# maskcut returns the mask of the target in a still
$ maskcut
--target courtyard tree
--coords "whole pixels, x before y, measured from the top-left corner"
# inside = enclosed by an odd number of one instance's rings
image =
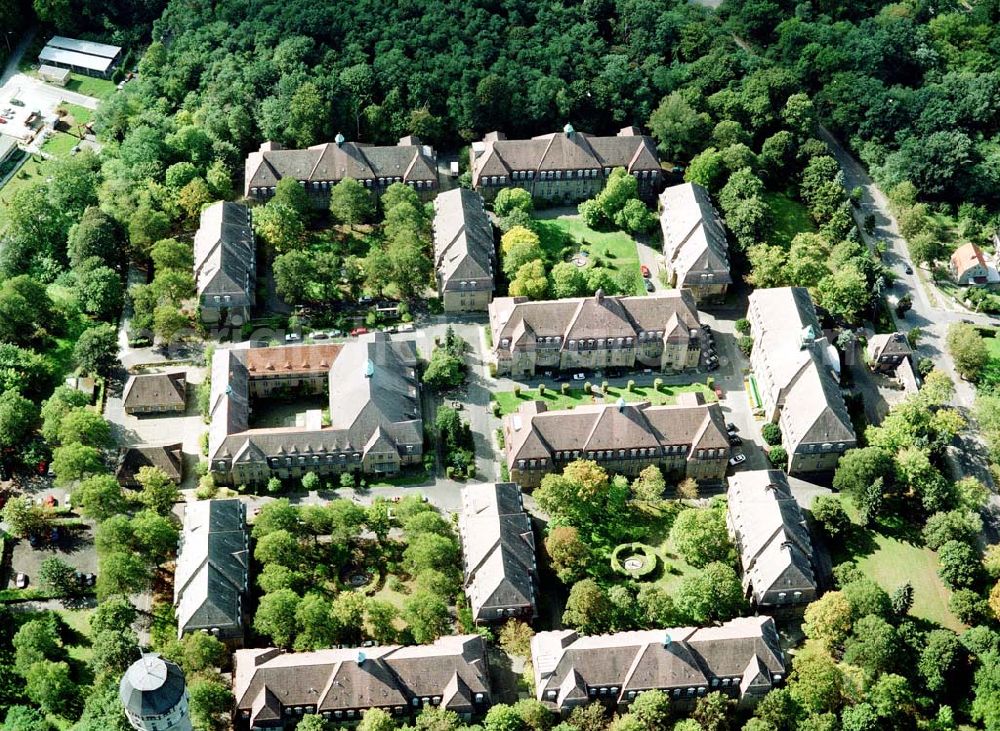
[[[47,587],[58,596],[70,596],[80,588],[75,576],[75,570],[63,560],[55,556],[44,559],[39,569],[38,579],[41,584]]]
[[[803,629],[806,636],[820,643],[831,650],[838,648],[842,645],[849,635],[852,627],[852,610],[849,602],[841,591],[832,591],[825,594],[819,599],[811,603],[805,609]]]
[[[584,579],[574,584],[570,591],[562,621],[567,625],[578,628],[583,634],[599,634],[610,630],[613,614],[613,608],[604,590],[592,579]]]
[[[175,504],[180,498],[180,493],[177,486],[161,468],[147,465],[140,468],[136,476],[141,488],[137,498],[141,503],[163,515],[169,514]]]
[[[85,330],[79,337],[73,349],[73,361],[86,373],[107,377],[120,365],[118,358],[118,352],[117,329],[111,323],[99,323]]]
[[[655,503],[661,500],[666,487],[665,479],[659,466],[654,464],[648,466],[641,471],[639,475],[632,483],[632,491],[636,500]]]
[[[52,470],[55,474],[55,485],[67,485],[94,475],[106,473],[106,468],[100,451],[91,446],[76,443],[72,443],[56,448],[53,453]]]
[[[85,408],[74,408],[63,417],[59,424],[57,440],[59,444],[66,444],[79,443],[98,448],[108,448],[112,442],[110,423],[95,411]]]
[[[813,501],[812,510],[813,517],[822,528],[826,534],[832,538],[836,538],[846,533],[850,526],[850,519],[839,499],[832,495],[820,495]]]
[[[579,529],[573,526],[558,526],[552,528],[545,540],[545,547],[558,578],[564,583],[569,584],[583,576],[590,560],[590,550],[586,543],[580,538]]]
[[[498,218],[503,218],[508,216],[516,210],[522,211],[529,214],[533,211],[534,207],[533,201],[530,193],[526,190],[522,188],[513,187],[511,188],[504,188],[499,191],[496,196],[493,203],[493,208],[494,212]]]
[[[97,593],[99,602],[114,595],[129,595],[144,592],[149,586],[152,579],[151,571],[143,558],[135,553],[127,551],[116,551],[100,557],[97,584]]]
[[[443,597],[425,590],[416,590],[404,603],[402,616],[408,625],[415,642],[419,644],[425,644],[433,641],[447,632],[450,622],[447,603]]]
[[[673,544],[690,565],[701,568],[713,561],[732,562],[735,550],[728,536],[725,524],[725,507],[722,503],[707,509],[687,509],[682,511],[675,520],[670,532],[670,538]]]
[[[351,178],[344,178],[331,188],[329,209],[334,221],[352,226],[362,223],[370,219],[374,212],[374,207],[371,194],[361,183]]]
[[[256,632],[269,637],[276,646],[291,649],[296,632],[297,624],[297,613],[301,598],[290,589],[283,589],[263,595],[259,602],[253,625]]]
[[[357,728],[357,731],[393,731],[397,728],[394,718],[387,712],[379,708],[371,708],[364,711],[362,719]]]
[[[710,562],[699,572],[685,578],[681,583],[674,598],[674,605],[685,621],[694,624],[705,624],[712,621],[726,621],[740,615],[746,608],[746,603],[738,576],[732,567],[720,562]]]
[[[509,290],[510,296],[522,296],[532,299],[544,299],[548,286],[548,280],[545,274],[544,263],[539,259],[535,259],[524,264],[516,270],[516,274],[510,282]]]
[[[9,390],[0,394],[0,448],[9,449],[17,446],[22,443],[36,424],[39,416],[37,407],[30,401],[14,390]]]

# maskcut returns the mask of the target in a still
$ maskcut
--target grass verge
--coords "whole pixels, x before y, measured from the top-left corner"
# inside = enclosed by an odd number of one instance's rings
[[[494,392],[494,400],[500,405],[501,415],[515,412],[521,404],[536,400],[542,400],[550,410],[566,409],[596,403],[612,403],[621,397],[627,402],[650,401],[653,405],[674,404],[678,394],[686,392],[701,392],[707,402],[716,400],[715,393],[704,384],[696,383],[687,385],[671,386],[664,385],[657,391],[651,386],[644,387],[636,386],[631,392],[626,388],[610,387],[602,402],[600,389],[595,387],[592,394],[586,394],[582,388],[571,388],[564,395],[559,388],[546,388],[544,395],[539,395],[538,389],[522,389],[518,396],[512,391]]]

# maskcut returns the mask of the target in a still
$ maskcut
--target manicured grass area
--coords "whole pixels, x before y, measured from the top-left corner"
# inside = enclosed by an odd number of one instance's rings
[[[71,73],[70,79],[67,83],[65,88],[71,91],[103,100],[111,96],[117,89],[116,83],[108,80]]]
[[[773,228],[769,243],[782,246],[788,248],[795,235],[802,232],[814,232],[816,228],[805,206],[782,193],[767,192],[764,197],[773,214]]]
[[[63,102],[60,106],[66,110],[72,119],[67,121],[72,124],[77,125],[83,125],[90,121],[93,117],[94,111],[82,106]]]
[[[605,267],[617,273],[624,273],[631,282],[630,293],[638,295],[646,294],[639,267],[639,260],[635,241],[627,233],[620,231],[596,231],[587,226],[579,215],[537,220],[539,235],[550,265],[562,261],[562,249],[568,245],[573,245],[587,251],[591,261],[599,258]]]
[[[599,385],[594,387],[592,394],[586,394],[582,388],[571,388],[564,395],[559,388],[546,387],[545,393],[540,396],[537,389],[522,389],[519,396],[512,391],[494,392],[494,400],[500,405],[501,415],[512,413],[522,404],[535,400],[542,400],[550,410],[566,409],[577,406],[598,403],[614,403],[620,396],[627,402],[631,402],[648,400],[655,405],[676,403],[677,394],[685,392],[701,392],[707,402],[716,400],[715,393],[704,384],[695,384],[675,386],[663,386],[657,391],[652,386],[644,387],[636,386],[632,392],[625,388],[609,387],[606,397],[602,402]]]
[[[70,641],[66,643],[69,655],[73,659],[85,664],[91,660],[93,653],[90,641],[90,617],[94,614],[94,609],[59,609],[55,611],[72,631],[73,635]]]
[[[20,189],[28,186],[34,183],[43,181],[46,174],[46,161],[40,157],[34,155],[24,162],[18,170],[0,190],[0,223],[4,220],[4,211],[8,208],[11,197]]]
[[[68,134],[60,132],[56,132],[45,142],[41,148],[42,151],[55,157],[60,157],[69,156],[72,148],[81,141],[77,138]]]
[[[73,350],[82,332],[95,323],[79,311],[75,298],[75,294],[67,288],[57,284],[52,284],[46,289],[50,297],[56,304],[63,304],[62,309],[68,313],[65,333],[60,337],[56,338],[56,345],[45,354],[54,363],[61,378],[73,371]]]
[[[657,507],[646,505],[641,508],[644,520],[649,526],[649,533],[644,539],[644,543],[653,546],[660,560],[660,565],[655,573],[653,582],[665,591],[671,594],[676,591],[684,578],[698,573],[699,569],[691,566],[679,555],[669,538],[669,532],[679,511],[677,505],[672,502],[667,502]]]
[[[984,343],[991,359],[995,359],[1000,360],[1000,338],[995,335],[991,338],[984,333]]]
[[[854,560],[862,571],[873,579],[885,590],[890,593],[908,580],[914,588],[914,602],[909,614],[956,631],[965,627],[947,608],[951,593],[937,574],[939,566],[936,553],[901,532],[889,531],[882,526],[877,530],[862,528],[858,523],[857,509],[848,498],[842,496],[842,501],[854,524],[850,538],[832,547],[834,565],[847,560]]]

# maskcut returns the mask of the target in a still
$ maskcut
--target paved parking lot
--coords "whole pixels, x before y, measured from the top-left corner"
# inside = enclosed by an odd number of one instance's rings
[[[201,434],[208,430],[199,413],[196,394],[198,386],[205,378],[206,368],[189,366],[165,366],[146,370],[145,373],[186,371],[187,377],[187,407],[184,415],[146,415],[141,417],[125,414],[123,406],[122,395],[123,383],[117,383],[109,387],[104,416],[112,425],[112,431],[117,443],[123,446],[143,444],[161,444],[182,443],[184,458],[184,480],[181,487],[194,487],[197,483],[194,467],[201,458],[200,445]]]
[[[12,549],[9,580],[6,588],[13,588],[15,575],[21,571],[29,576],[29,588],[37,588],[39,571],[41,565],[44,560],[51,557],[58,557],[77,570],[84,573],[96,573],[98,561],[96,551],[93,544],[93,525],[88,522],[88,527],[69,530],[61,528],[59,541],[53,545],[47,542],[35,550],[27,540],[17,540]]]

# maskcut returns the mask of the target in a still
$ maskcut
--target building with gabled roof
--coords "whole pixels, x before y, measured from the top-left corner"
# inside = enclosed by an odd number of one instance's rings
[[[238,326],[249,321],[255,300],[256,274],[256,251],[249,207],[241,204],[220,200],[202,210],[199,228],[194,237],[194,275],[202,319],[206,322],[222,324],[227,322]]]
[[[980,247],[973,243],[967,243],[955,249],[949,260],[949,273],[953,281],[960,285],[994,285],[1000,282],[1000,275],[995,264],[987,259]]]
[[[348,723],[359,720],[367,709],[380,708],[401,722],[427,706],[441,707],[454,712],[466,720],[484,713],[492,702],[485,643],[480,635],[443,636],[430,644],[418,646],[391,645],[360,648],[327,649],[313,652],[283,653],[275,648],[238,650],[234,655],[233,690],[236,702],[235,726],[237,730],[283,728],[306,713],[316,714],[333,723]]]
[[[213,355],[210,398],[209,469],[218,484],[261,484],[273,476],[281,478],[300,477],[309,471],[322,475],[343,473],[394,474],[407,465],[422,462],[423,430],[415,345],[413,341],[392,342],[386,333],[376,333],[372,340],[357,340],[345,344],[303,345],[267,348],[219,349]],[[324,426],[321,410],[307,412],[303,426],[250,428],[251,399],[292,393],[319,393],[328,392],[330,423]]]
[[[482,197],[469,189],[457,188],[438,195],[434,202],[435,214],[433,222],[435,261],[438,290],[445,312],[486,311],[494,289],[495,245],[492,224],[484,208]]]
[[[115,477],[123,487],[139,488],[138,474],[142,467],[155,467],[161,470],[173,482],[179,485],[183,478],[183,459],[182,442],[166,445],[137,445],[123,448],[116,467]]]
[[[596,701],[624,710],[641,692],[658,689],[669,696],[673,706],[689,710],[695,701],[711,692],[720,692],[744,706],[751,706],[785,677],[785,667],[776,627],[770,617],[744,617],[731,620],[720,626],[696,628],[686,627],[624,632],[604,635],[586,636],[569,629],[536,634],[530,643],[536,697],[550,708],[565,714],[577,706]]]
[[[640,197],[652,203],[662,184],[663,176],[654,141],[634,127],[624,127],[616,136],[595,136],[575,130],[571,124],[566,124],[562,131],[520,140],[508,140],[502,132],[490,132],[482,141],[473,144],[471,157],[472,185],[490,203],[500,189],[511,187],[525,188],[535,197],[551,201],[574,202],[593,197],[602,190],[613,169],[621,167],[636,178]]]
[[[759,396],[764,417],[779,424],[788,456],[788,473],[832,471],[845,451],[857,445],[856,435],[839,384],[839,356],[835,348],[822,333],[814,306],[807,290],[801,286],[755,290],[750,294],[748,316],[754,343],[750,358],[753,390]]]
[[[124,411],[131,415],[154,414],[184,412],[186,407],[186,374],[182,372],[155,374],[143,374],[130,376],[124,388],[122,399]]]
[[[594,296],[545,301],[531,301],[524,297],[498,297],[489,306],[490,324],[494,346],[492,353],[499,376],[530,377],[543,370],[588,370],[650,368],[665,371],[680,371],[698,366],[700,358],[702,333],[693,297],[685,290],[671,290],[648,296],[607,296],[600,289]]]
[[[727,527],[739,553],[743,575],[742,580],[745,595],[761,608],[808,604],[817,598],[818,590],[813,564],[813,551],[810,534],[800,507],[793,496],[786,475],[778,470],[756,470],[737,473],[728,478],[727,509]]]
[[[238,499],[196,501],[186,504],[174,578],[174,601],[179,637],[191,632],[204,631],[233,646],[243,646],[245,628],[244,615],[247,608],[249,563],[250,559],[245,504]]]
[[[582,405],[572,409],[549,411],[543,401],[527,402],[503,420],[505,458],[511,479],[524,487],[537,487],[546,473],[561,471],[567,464],[578,459],[593,460],[610,472],[634,476],[651,464],[661,465],[667,472],[701,481],[721,480],[724,476],[731,451],[723,415],[719,403],[705,403],[699,393],[680,393],[676,404],[653,406],[647,402],[604,404]]]
[[[289,150],[274,142],[264,142],[257,151],[248,154],[245,165],[245,197],[264,202],[274,195],[278,181],[285,177],[291,177],[300,182],[317,206],[328,207],[330,188],[347,177],[356,180],[377,197],[392,183],[402,183],[414,188],[423,200],[431,200],[439,188],[436,153],[415,136],[402,137],[396,146],[374,146],[345,140],[343,134],[338,134],[333,143],[324,143],[301,150]]]
[[[869,365],[872,370],[891,375],[895,372],[902,362],[913,357],[913,350],[905,334],[900,332],[874,334],[867,339],[866,354]]]
[[[686,183],[666,188],[659,197],[660,223],[662,233],[664,261],[672,287],[689,289],[697,302],[723,299],[732,281],[725,229],[718,214],[713,206],[707,189],[697,183]]]
[[[464,562],[465,592],[469,600],[474,620],[479,624],[502,621],[512,617],[528,621],[536,617],[537,575],[534,534],[529,516],[524,510],[521,490],[515,482],[470,485],[462,489],[462,506],[459,515],[459,532],[462,542]]]

